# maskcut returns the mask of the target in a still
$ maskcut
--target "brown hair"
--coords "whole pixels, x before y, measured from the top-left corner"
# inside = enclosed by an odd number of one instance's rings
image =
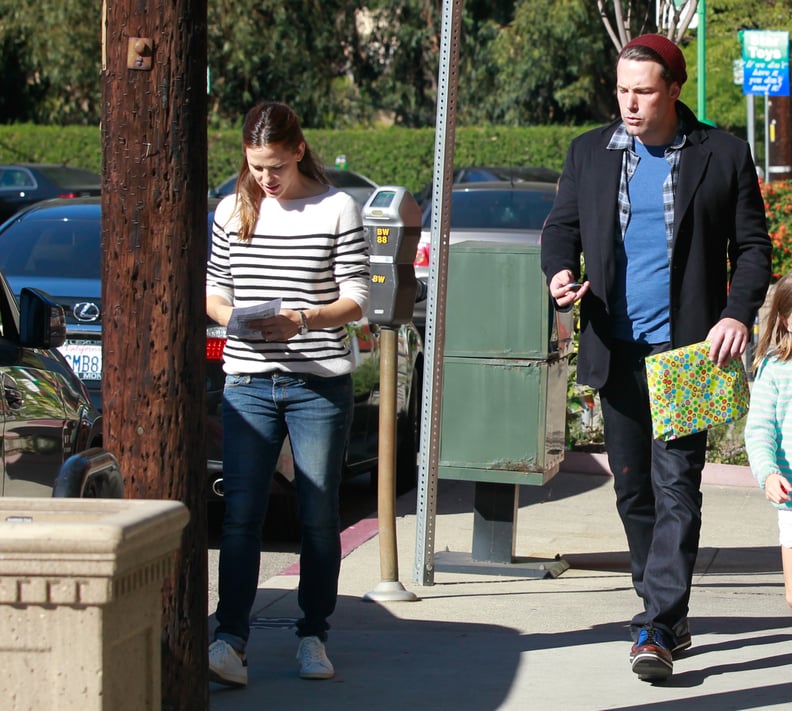
[[[758,343],[753,365],[754,370],[758,367],[765,356],[771,351],[782,361],[786,361],[792,358],[792,334],[788,329],[789,321],[792,316],[792,273],[787,273],[775,285],[766,324]]]
[[[243,159],[236,185],[237,203],[240,218],[239,237],[241,241],[249,241],[257,221],[263,193],[250,172],[245,153],[246,149],[259,147],[270,144],[279,144],[288,149],[297,152],[301,143],[305,145],[304,155],[298,166],[300,172],[321,183],[329,184],[320,163],[306,141],[297,116],[288,105],[278,102],[262,102],[250,109],[246,115],[242,131],[242,143]]]

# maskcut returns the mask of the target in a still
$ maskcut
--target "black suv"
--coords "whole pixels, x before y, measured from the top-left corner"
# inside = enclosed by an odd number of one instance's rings
[[[85,387],[57,348],[65,340],[66,328],[63,310],[45,295],[34,289],[22,289],[18,303],[4,275],[0,274],[0,419],[2,438],[0,493],[4,496],[51,496],[55,481],[64,462],[70,457],[101,445],[101,416],[91,402]]]
[[[35,286],[50,296],[66,312],[67,334],[60,351],[86,386],[95,406],[101,411],[102,346],[101,341],[101,202],[99,197],[44,201],[18,213],[0,227],[0,264],[15,294],[26,286]],[[364,322],[349,326],[351,346],[359,364],[353,374],[355,392],[353,426],[346,459],[346,474],[351,475],[370,471],[376,478],[379,417],[379,336],[377,328]],[[423,348],[420,335],[413,326],[401,326],[398,332],[397,384],[398,428],[397,474],[399,489],[406,490],[415,483],[423,371]],[[222,353],[225,342],[225,329],[209,321],[206,326],[207,386],[208,411],[206,449],[210,495],[217,500],[222,496],[222,429],[220,411],[223,384]],[[289,447],[284,447],[277,479],[284,485],[294,476]],[[211,231],[215,201],[211,201],[206,224]],[[195,287],[204,290],[203,283]]]

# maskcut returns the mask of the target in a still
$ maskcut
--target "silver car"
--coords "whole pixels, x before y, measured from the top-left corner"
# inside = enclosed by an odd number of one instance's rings
[[[449,241],[450,245],[469,240],[524,244],[538,244],[544,223],[552,207],[556,192],[556,184],[549,182],[513,182],[497,181],[454,185],[452,190]],[[431,246],[430,242],[431,202],[423,213],[421,235],[414,264],[416,277],[424,282],[428,280]],[[412,320],[421,332],[425,328],[426,300],[416,304]]]
[[[365,204],[368,198],[377,187],[377,184],[365,176],[354,171],[327,166],[323,166],[324,172],[331,185],[351,195],[361,207]],[[238,174],[234,174],[217,186],[209,190],[209,197],[219,199],[231,194],[235,191]]]

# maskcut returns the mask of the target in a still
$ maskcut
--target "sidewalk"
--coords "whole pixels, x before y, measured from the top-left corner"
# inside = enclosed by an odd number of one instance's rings
[[[689,613],[694,646],[675,665],[674,676],[662,686],[639,681],[630,671],[628,622],[640,604],[631,587],[624,536],[616,511],[610,476],[562,471],[543,487],[521,486],[516,549],[518,564],[560,556],[571,567],[556,577],[484,574],[436,570],[433,586],[415,583],[416,527],[415,491],[397,501],[397,535],[401,584],[420,598],[414,602],[371,603],[362,599],[380,583],[380,553],[376,519],[365,520],[343,533],[354,548],[342,563],[338,604],[327,648],[337,673],[333,681],[311,682],[298,679],[295,655],[297,643],[291,624],[298,613],[294,569],[271,579],[259,590],[248,652],[250,681],[247,690],[234,690],[211,684],[210,702],[213,711],[301,709],[402,711],[429,710],[680,709],[774,709],[792,705],[792,616],[784,599],[775,513],[745,470],[745,476],[728,477],[728,487],[705,476],[702,540]],[[435,538],[436,564],[472,550],[474,483],[440,480],[438,488]]]

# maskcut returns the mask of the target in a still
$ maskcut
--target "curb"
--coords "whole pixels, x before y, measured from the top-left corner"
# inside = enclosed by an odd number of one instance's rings
[[[375,512],[374,517],[370,516],[348,527],[341,532],[341,555],[342,559],[346,557],[361,545],[375,536],[379,533],[379,522]],[[299,560],[276,574],[279,576],[300,575],[300,565]]]
[[[723,486],[754,487],[758,486],[748,466],[722,464],[716,463],[706,463],[702,475],[702,483],[706,484]],[[605,453],[594,453],[567,451],[559,470],[565,472],[612,476]]]

